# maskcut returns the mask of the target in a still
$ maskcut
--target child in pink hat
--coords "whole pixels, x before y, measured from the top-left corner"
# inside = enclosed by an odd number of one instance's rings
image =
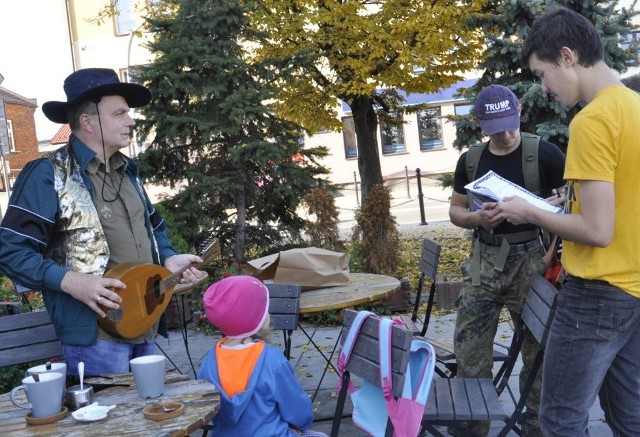
[[[203,295],[203,304],[208,320],[222,332],[223,337],[216,342],[206,357],[197,377],[214,383],[221,394],[221,408],[213,422],[213,436],[296,436],[321,437],[327,434],[305,430],[313,423],[313,412],[310,400],[295,378],[292,367],[281,351],[254,337],[257,333],[269,329],[269,295],[267,287],[259,280],[250,276],[231,276],[212,284]]]

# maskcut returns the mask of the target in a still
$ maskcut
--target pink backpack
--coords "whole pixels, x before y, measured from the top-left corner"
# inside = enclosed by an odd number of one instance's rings
[[[435,353],[433,348],[428,342],[416,339],[412,340],[409,362],[406,373],[402,396],[396,400],[392,395],[391,364],[391,331],[394,324],[402,325],[402,321],[380,318],[379,332],[380,374],[381,388],[366,381],[357,389],[350,383],[349,390],[354,408],[352,417],[354,424],[373,437],[384,437],[388,418],[393,424],[395,437],[414,437],[418,435],[433,375],[435,363]],[[366,317],[379,317],[373,313],[360,310],[351,326],[340,353],[338,364],[338,371],[341,377],[350,357],[356,338]]]

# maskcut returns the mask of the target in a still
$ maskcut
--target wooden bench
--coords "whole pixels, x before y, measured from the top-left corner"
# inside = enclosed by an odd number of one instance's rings
[[[331,437],[337,437],[338,435],[351,374],[358,376],[370,382],[380,386],[379,342],[379,318],[368,317],[364,322],[354,344],[353,350],[349,361],[342,376],[341,387],[338,397],[331,433]],[[394,325],[392,332],[391,364],[392,394],[396,398],[401,396],[408,364],[412,337],[412,333],[404,328]],[[357,313],[355,310],[345,309],[341,340],[343,344]],[[393,432],[393,426],[389,419],[387,423],[386,436],[391,436]]]
[[[457,372],[457,365],[453,339],[433,339],[426,336],[436,292],[436,278],[441,250],[441,245],[431,239],[423,239],[421,257],[419,264],[420,277],[411,316],[403,315],[398,317],[404,322],[408,329],[432,344],[436,353],[436,358],[439,365],[435,368],[437,374],[444,377],[454,377]],[[419,314],[424,286],[426,279],[430,280],[430,285],[425,313],[422,319]],[[505,363],[508,357],[508,348],[505,346],[505,352],[494,349],[493,360]],[[439,366],[443,366],[447,370],[444,370]]]
[[[0,367],[8,366],[57,357],[63,355],[63,347],[56,335],[54,328],[47,311],[35,311],[24,313],[4,316],[0,317]]]
[[[301,285],[283,284],[272,284],[265,284],[269,290],[269,299],[270,327],[275,330],[282,330],[285,344],[284,355],[289,361],[291,348],[291,335],[293,330],[297,329],[298,323],[301,288]]]
[[[510,350],[508,358],[501,370],[493,380],[488,378],[441,378],[433,380],[423,420],[423,431],[438,436],[445,436],[435,426],[445,426],[459,421],[480,420],[504,420],[505,424],[498,436],[506,436],[512,429],[521,434],[517,424],[522,414],[526,401],[542,363],[544,350],[550,326],[555,313],[557,289],[540,275],[535,275],[527,295],[522,314],[522,329],[514,334],[515,340]],[[537,354],[525,384],[517,398],[509,391],[515,406],[513,412],[509,415],[505,414],[498,397],[508,388],[509,379],[516,364],[526,331],[530,332],[542,347]]]

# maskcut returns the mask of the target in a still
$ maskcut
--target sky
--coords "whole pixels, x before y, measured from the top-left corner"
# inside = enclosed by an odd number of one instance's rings
[[[48,121],[41,110],[42,103],[51,100],[65,100],[63,85],[64,80],[72,71],[71,50],[69,42],[65,11],[65,0],[19,0],[9,1],[3,0],[0,14],[0,40],[2,44],[2,57],[0,57],[0,73],[5,77],[1,86],[24,97],[37,100],[38,107],[35,114],[38,141],[51,139],[61,125]]]
[[[42,103],[51,100],[66,101],[62,86],[64,80],[72,71],[71,49],[68,36],[67,22],[65,12],[66,0],[3,0],[0,15],[0,40],[2,44],[2,56],[0,60],[0,72],[4,77],[3,87],[24,97],[37,99],[38,107],[35,114],[37,137],[39,141],[52,139],[61,125],[50,122],[41,111]],[[629,6],[633,0],[621,0],[618,6]]]

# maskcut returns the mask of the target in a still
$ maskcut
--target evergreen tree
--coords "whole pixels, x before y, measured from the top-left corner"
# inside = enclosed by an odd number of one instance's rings
[[[564,6],[579,12],[595,24],[603,39],[607,64],[622,73],[630,63],[633,53],[621,50],[620,41],[634,28],[630,20],[640,12],[635,11],[635,1],[627,8],[620,8],[617,1],[561,1],[536,0],[520,1],[489,0],[481,14],[475,14],[470,17],[470,24],[485,33],[487,47],[484,58],[479,67],[482,74],[478,82],[472,88],[461,90],[461,94],[473,102],[478,92],[484,87],[491,84],[500,84],[509,87],[518,97],[522,106],[521,127],[522,131],[538,134],[566,150],[569,123],[581,106],[566,108],[544,93],[539,82],[527,67],[522,65],[520,57],[521,47],[533,21],[542,14],[548,5],[555,4]],[[481,128],[470,114],[457,120],[457,138],[455,144],[459,149],[481,140]]]
[[[151,88],[153,96],[151,103],[141,110],[144,117],[138,124],[143,139],[150,140],[149,147],[139,158],[143,176],[153,182],[179,189],[178,194],[165,202],[187,240],[194,246],[203,235],[220,237],[224,251],[233,245],[233,257],[239,262],[245,262],[246,247],[257,247],[267,252],[284,241],[299,242],[304,222],[295,212],[299,202],[316,183],[316,178],[327,171],[317,164],[316,158],[327,154],[324,148],[306,149],[299,144],[302,134],[299,126],[276,117],[265,103],[273,99],[273,72],[280,68],[274,64],[248,63],[242,42],[253,38],[247,32],[247,18],[238,0],[165,0],[154,16],[146,18],[154,38],[149,47],[156,60],[141,69],[138,78]]]

